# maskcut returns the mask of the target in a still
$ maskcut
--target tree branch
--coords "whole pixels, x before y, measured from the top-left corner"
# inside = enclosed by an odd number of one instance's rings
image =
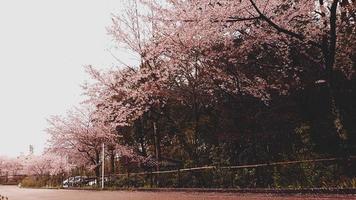
[[[283,33],[299,40],[303,41],[305,40],[305,36],[299,33],[296,33],[291,31],[284,28],[283,28],[275,23],[269,18],[264,14],[261,11],[257,6],[253,0],[250,0],[250,2],[256,11],[260,16],[259,17],[265,21],[271,26],[279,32]],[[309,41],[307,42],[319,48],[321,48],[321,45],[313,41]]]

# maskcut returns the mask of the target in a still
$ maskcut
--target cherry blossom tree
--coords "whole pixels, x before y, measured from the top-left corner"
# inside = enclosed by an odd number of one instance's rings
[[[51,153],[46,153],[42,155],[31,155],[27,156],[22,159],[23,171],[24,174],[30,176],[37,176],[41,177],[47,175],[57,175],[69,172],[71,170],[70,169],[74,166],[69,163],[67,158]]]
[[[0,176],[9,175],[20,175],[20,174],[22,170],[22,163],[21,159],[16,158],[0,157]]]
[[[140,55],[142,60],[138,74],[155,78],[146,80],[145,84],[158,85],[156,94],[165,94],[161,99],[167,98],[184,101],[193,106],[196,112],[199,104],[207,107],[209,103],[195,97],[204,97],[215,102],[220,94],[231,96],[238,101],[245,96],[252,96],[260,99],[268,104],[271,99],[270,94],[276,91],[282,95],[286,95],[291,91],[308,87],[327,87],[327,97],[322,93],[319,99],[327,105],[324,109],[329,110],[334,122],[334,128],[324,127],[341,136],[343,126],[341,121],[342,117],[335,98],[336,80],[337,74],[342,73],[344,77],[349,78],[353,76],[355,69],[355,57],[354,53],[355,43],[355,2],[347,0],[297,1],[266,1],[254,0],[232,1],[209,0],[195,1],[174,0],[166,1],[151,1],[141,0],[139,5],[125,16],[117,16],[113,18],[113,26],[108,29],[119,44],[123,44]],[[136,12],[140,6],[150,11],[145,13]],[[140,32],[145,32],[145,37],[138,37]],[[185,92],[191,93],[190,98],[186,98]],[[147,26],[138,25],[144,21]],[[171,88],[182,89],[177,91]],[[136,6],[138,1],[133,1]]]
[[[120,134],[125,135],[127,131],[123,131],[132,126],[136,121],[140,121],[145,114],[162,105],[164,105],[164,98],[159,94],[160,90],[155,87],[159,84],[152,82],[146,80],[150,80],[149,75],[143,73],[139,70],[135,70],[131,68],[126,68],[119,70],[111,70],[103,72],[94,69],[94,68],[90,66],[86,68],[88,72],[96,82],[94,84],[85,86],[86,93],[89,98],[86,102],[96,106],[97,110],[105,117],[107,123],[119,132]],[[143,145],[141,142],[141,150],[145,152]]]
[[[252,0],[240,1],[199,1],[199,2],[175,0],[176,1],[167,1],[168,6],[162,6],[161,1],[146,1],[142,1],[153,10],[154,13],[150,20],[155,21],[155,28],[160,30],[155,39],[159,40],[158,47],[152,46],[148,52],[153,56],[160,55],[164,52],[169,52],[170,47],[177,48],[181,47],[183,51],[187,52],[198,49],[213,58],[218,52],[212,51],[212,47],[218,44],[226,44],[223,46],[233,46],[237,39],[243,39],[242,43],[238,43],[238,62],[243,62],[243,57],[256,46],[263,44],[278,45],[281,56],[287,56],[288,46],[292,42],[298,42],[308,48],[312,46],[319,49],[319,56],[323,58],[320,64],[324,66],[326,73],[330,74],[335,67],[335,56],[343,56],[345,61],[351,59],[345,55],[340,54],[337,47],[342,38],[338,39],[339,34],[342,30],[343,24],[354,24],[354,15],[355,5],[354,1],[327,0],[317,1],[256,1]],[[353,45],[344,46],[348,54],[352,53]],[[350,28],[348,37],[353,35],[354,28]],[[350,67],[350,65],[337,67]],[[330,77],[325,77],[329,82]],[[231,51],[229,48],[224,51]]]
[[[99,165],[100,157],[100,149],[101,145],[104,141],[106,139],[105,135],[100,135],[104,132],[97,132],[94,130],[92,119],[89,113],[85,113],[77,109],[74,111],[68,113],[68,118],[57,116],[53,117],[49,120],[50,126],[46,131],[51,135],[50,144],[50,150],[53,152],[63,156],[67,156],[71,160],[75,160],[77,165],[84,165],[90,163],[94,165]],[[99,169],[96,170],[98,176],[99,174]]]
[[[111,126],[107,125],[106,122],[101,119],[99,114],[89,107],[86,107],[82,109],[77,108],[72,111],[68,112],[68,115],[64,117],[60,116],[54,116],[50,119],[48,121],[50,125],[47,130],[51,137],[49,141],[49,152],[66,157],[71,165],[84,166],[94,170],[97,177],[100,175],[101,158],[102,144],[105,144],[106,148],[110,148],[110,152],[115,154],[126,148],[118,144],[119,137]]]

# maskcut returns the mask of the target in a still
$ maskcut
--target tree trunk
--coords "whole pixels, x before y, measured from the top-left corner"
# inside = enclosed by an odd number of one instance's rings
[[[110,170],[111,174],[115,174],[116,173],[115,158],[115,151],[113,150],[111,150],[110,155]]]
[[[157,163],[156,166],[156,171],[159,171],[160,169],[161,152],[160,145],[160,139],[159,134],[157,130],[157,127],[156,122],[153,122],[154,135],[155,145],[155,154]],[[159,174],[156,175],[156,181],[158,187],[159,185]]]

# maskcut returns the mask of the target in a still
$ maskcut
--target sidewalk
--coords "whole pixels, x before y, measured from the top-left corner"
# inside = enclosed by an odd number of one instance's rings
[[[281,194],[356,194],[356,188],[316,188],[294,189],[274,189],[266,188],[268,189],[263,188],[253,189],[240,189],[226,188],[228,189],[220,188],[118,188],[108,187],[103,190],[115,191],[133,191],[156,192],[201,192],[212,193],[210,192],[219,193],[258,193]],[[62,188],[68,190],[102,190],[101,188]]]

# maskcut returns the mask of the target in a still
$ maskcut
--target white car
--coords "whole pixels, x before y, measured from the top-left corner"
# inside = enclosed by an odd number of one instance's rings
[[[68,188],[70,186],[74,186],[74,181],[75,177],[69,177],[68,179],[64,180],[62,184],[63,188]]]
[[[97,184],[97,180],[95,179],[91,180],[88,182],[89,187],[90,186],[98,185]]]

